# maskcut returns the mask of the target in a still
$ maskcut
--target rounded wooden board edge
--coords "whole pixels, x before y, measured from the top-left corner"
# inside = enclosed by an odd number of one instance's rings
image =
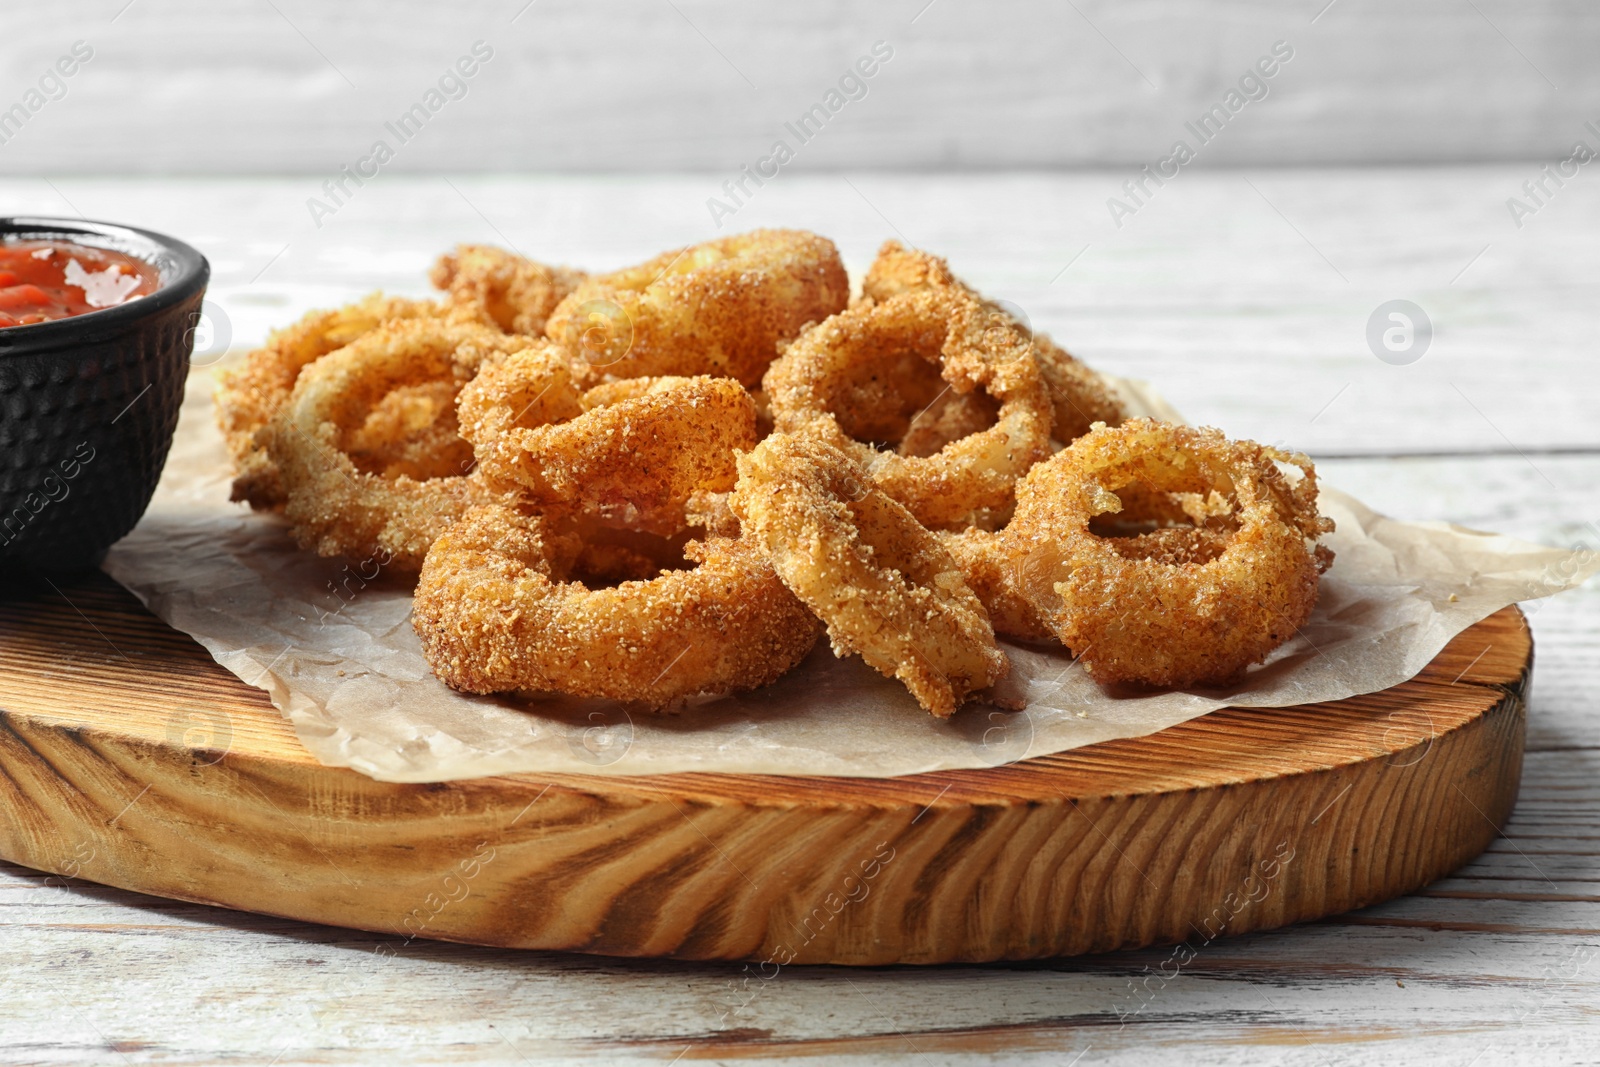
[[[0,855],[32,867],[168,897],[394,934],[501,946],[702,959],[879,964],[1021,959],[1202,939],[1321,917],[1412,891],[1472,858],[1493,839],[1517,795],[1531,638],[1514,608],[1465,631],[1419,678],[1384,693],[1309,708],[1218,712],[1166,732],[992,768],[875,780],[679,774],[653,777],[515,776],[428,785],[386,784],[311,761],[272,706],[109,582],[90,582],[0,608]],[[84,678],[50,666],[63,658],[94,668]]]

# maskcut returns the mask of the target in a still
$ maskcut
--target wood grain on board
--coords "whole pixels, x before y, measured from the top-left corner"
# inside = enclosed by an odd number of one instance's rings
[[[312,761],[272,705],[100,575],[14,597],[0,607],[1,854],[16,862],[150,893],[388,933],[503,946],[684,958],[870,964],[1022,959],[1214,937],[1320,917],[1412,891],[1482,852],[1510,811],[1520,773],[1530,636],[1514,608],[1465,631],[1421,677],[1382,693],[1293,709],[1219,711],[1149,737],[1116,741],[994,768],[876,780],[695,774],[647,777],[511,776],[427,785],[386,784]]]

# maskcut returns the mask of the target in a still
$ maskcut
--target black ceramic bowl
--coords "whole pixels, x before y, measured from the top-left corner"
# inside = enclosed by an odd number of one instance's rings
[[[60,320],[0,329],[0,572],[73,570],[98,564],[110,545],[132,530],[150,501],[169,450],[183,396],[186,373],[209,271],[207,260],[191,246],[160,234],[106,223],[48,218],[0,217],[0,241],[54,239],[118,251],[156,266],[160,288],[142,299]]]

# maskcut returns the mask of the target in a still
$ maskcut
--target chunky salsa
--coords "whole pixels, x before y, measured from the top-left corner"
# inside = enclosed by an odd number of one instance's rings
[[[156,269],[146,262],[118,252],[59,240],[24,240],[0,244],[0,328],[53,321],[120,304],[154,293],[160,281]]]

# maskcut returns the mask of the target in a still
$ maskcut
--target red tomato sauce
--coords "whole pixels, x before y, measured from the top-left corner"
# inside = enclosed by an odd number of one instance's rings
[[[124,303],[154,293],[159,285],[159,274],[150,264],[118,252],[57,240],[24,240],[0,244],[0,328],[57,320]]]

